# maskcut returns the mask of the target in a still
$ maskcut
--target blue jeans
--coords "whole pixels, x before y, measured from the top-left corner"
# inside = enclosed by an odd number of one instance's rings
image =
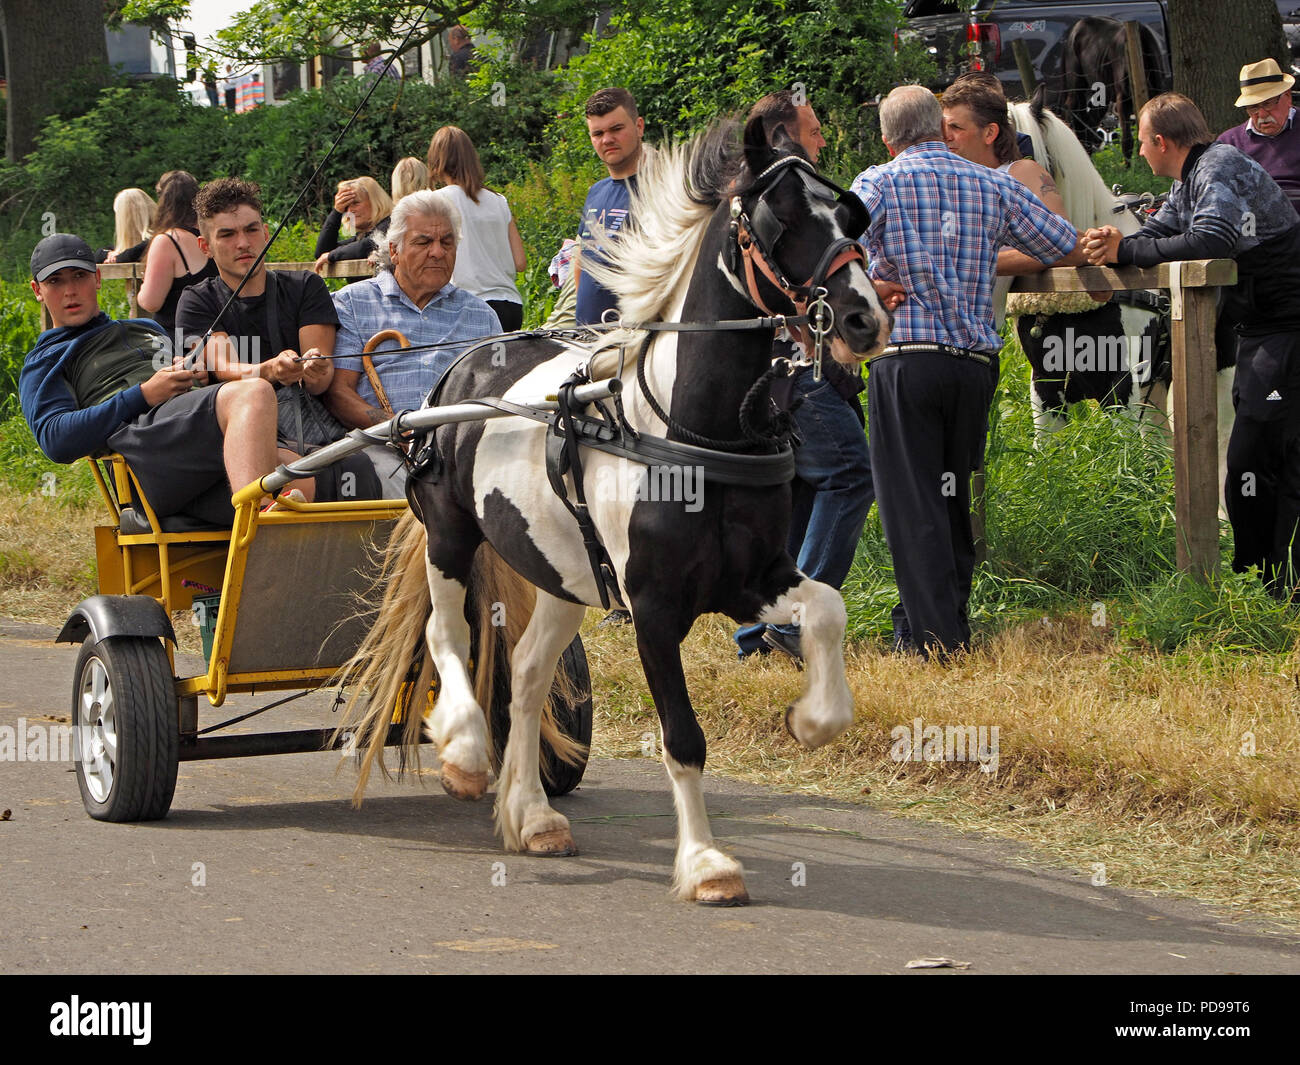
[[[827,381],[813,382],[811,370],[804,369],[796,377],[792,395],[803,400],[793,415],[797,431],[803,442],[795,447],[796,476],[793,485],[793,509],[787,549],[805,576],[839,589],[850,569],[874,493],[866,434],[850,403]],[[742,657],[768,648],[761,642],[765,624],[745,626],[733,635]],[[797,625],[773,626],[790,635],[798,635]]]

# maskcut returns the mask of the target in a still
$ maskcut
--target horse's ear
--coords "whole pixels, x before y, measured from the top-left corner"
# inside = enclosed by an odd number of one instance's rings
[[[743,136],[743,145],[746,164],[752,175],[760,174],[777,155],[768,141],[762,116],[755,116],[746,123]]]

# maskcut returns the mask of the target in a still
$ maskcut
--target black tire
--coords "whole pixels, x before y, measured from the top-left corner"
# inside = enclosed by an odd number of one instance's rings
[[[592,735],[593,711],[589,670],[584,648],[580,636],[576,636],[561,657],[558,670],[567,673],[576,697],[571,700],[563,699],[558,680],[552,691],[551,696],[557,722],[565,735],[589,747]],[[499,773],[510,729],[509,710],[511,686],[509,665],[504,654],[498,654],[495,667],[492,724],[493,745],[492,762],[494,772]],[[586,753],[582,755],[577,765],[562,761],[543,740],[540,753],[540,765],[544,790],[549,797],[563,796],[576,788],[584,777],[587,761]]]
[[[76,767],[78,784],[87,813],[94,819],[119,823],[154,820],[166,817],[173,797],[178,772],[179,736],[178,706],[171,668],[161,642],[154,638],[119,636],[96,642],[92,635],[84,642],[76,664],[71,717],[76,747]]]

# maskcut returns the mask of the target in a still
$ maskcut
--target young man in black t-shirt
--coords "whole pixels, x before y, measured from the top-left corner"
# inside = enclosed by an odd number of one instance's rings
[[[232,305],[221,311],[269,240],[269,231],[263,220],[258,186],[240,179],[226,177],[205,185],[196,198],[201,248],[215,260],[219,276],[185,290],[178,312],[178,324],[187,337],[200,337],[212,326],[212,332],[203,354],[218,379],[232,380],[259,376],[279,387],[301,383],[314,396],[326,391],[333,376],[332,353],[338,321],[330,294],[323,281],[312,272],[271,272],[260,262]]]
[[[202,187],[194,203],[200,227],[199,245],[217,264],[218,277],[188,288],[182,297],[176,321],[190,344],[212,330],[203,352],[206,364],[220,381],[262,377],[277,388],[280,444],[301,455],[343,436],[346,431],[317,398],[328,389],[334,373],[332,358],[338,321],[332,298],[323,280],[311,271],[269,271],[259,262],[232,303],[230,298],[269,241],[269,231],[263,219],[258,185],[236,178],[221,178]],[[381,494],[369,460],[357,455],[317,478],[317,500],[345,497],[374,498]]]

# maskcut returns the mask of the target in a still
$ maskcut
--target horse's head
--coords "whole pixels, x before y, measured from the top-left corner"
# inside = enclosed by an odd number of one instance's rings
[[[769,144],[759,117],[745,127],[744,149],[748,180],[731,200],[732,227],[738,243],[737,278],[757,307],[768,314],[814,314],[820,290],[834,318],[828,335],[834,360],[851,366],[879,353],[888,342],[893,318],[881,304],[865,270],[865,255],[857,242],[870,220],[859,198],[823,178],[781,126]]]

